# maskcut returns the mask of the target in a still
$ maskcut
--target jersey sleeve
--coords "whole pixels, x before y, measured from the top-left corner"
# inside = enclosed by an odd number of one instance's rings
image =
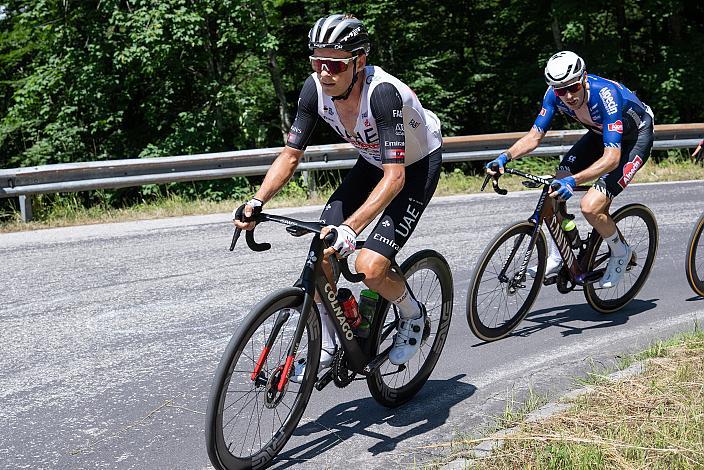
[[[288,134],[286,145],[299,150],[305,149],[320,117],[318,113],[318,98],[317,87],[311,74],[304,84],[299,96],[297,112],[295,119]]]
[[[541,109],[533,125],[533,128],[540,133],[545,134],[549,128],[552,120],[554,116],[556,103],[555,104],[556,97],[551,87],[548,88],[544,96]]]
[[[402,112],[403,108],[403,102],[400,94],[393,84],[386,82],[375,87],[370,97],[370,111],[376,122],[379,135],[380,156],[382,164],[397,163],[403,164],[405,160],[405,135]]]
[[[598,102],[603,116],[603,127],[602,131],[603,137],[603,142],[605,147],[620,148],[624,129],[622,118],[623,106],[623,100],[621,95],[616,89],[609,86],[605,86],[599,90],[599,98]]]

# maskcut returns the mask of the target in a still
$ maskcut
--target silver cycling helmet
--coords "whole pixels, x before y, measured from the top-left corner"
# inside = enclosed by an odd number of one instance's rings
[[[575,53],[570,51],[562,51],[553,55],[548,61],[544,71],[545,78],[548,85],[557,88],[562,88],[568,86],[581,80],[582,77],[585,72],[585,64],[582,58]]]
[[[309,32],[309,48],[312,50],[318,48],[327,48],[339,50],[344,50],[353,53],[361,51],[368,55],[370,48],[370,43],[367,30],[363,23],[358,19],[348,15],[334,14],[318,19]]]

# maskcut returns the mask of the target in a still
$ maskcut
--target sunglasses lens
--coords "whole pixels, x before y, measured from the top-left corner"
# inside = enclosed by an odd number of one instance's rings
[[[323,59],[311,59],[312,69],[317,73],[321,73],[323,69],[324,69],[331,74],[338,74],[346,71],[348,67],[348,63],[340,61],[327,60]]]
[[[569,86],[562,88],[555,89],[555,93],[559,96],[563,96],[568,92],[573,94],[577,92],[581,89],[581,83],[577,82]]]

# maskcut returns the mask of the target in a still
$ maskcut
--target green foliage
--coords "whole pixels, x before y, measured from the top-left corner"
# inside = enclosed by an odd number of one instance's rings
[[[0,28],[0,168],[71,162],[191,154],[280,145],[294,111],[301,84],[309,73],[307,31],[318,17],[334,12],[351,12],[366,21],[373,44],[369,62],[381,66],[410,85],[424,104],[441,118],[445,136],[530,129],[545,88],[542,76],[543,63],[556,50],[568,47],[585,57],[589,71],[624,82],[654,109],[657,122],[691,122],[704,120],[704,88],[699,84],[704,56],[704,3],[667,0],[628,1],[623,2],[458,0],[399,2],[388,0],[197,0],[37,0],[33,2],[6,0]],[[115,191],[106,201],[117,204],[171,194],[220,200],[250,191],[256,179],[240,179]],[[339,142],[335,132],[320,125],[314,143]],[[90,204],[94,197],[78,196],[80,202]]]

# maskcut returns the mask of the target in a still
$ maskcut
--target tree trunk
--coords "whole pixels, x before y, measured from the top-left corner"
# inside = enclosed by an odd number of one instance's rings
[[[292,124],[287,112],[287,102],[281,78],[281,72],[276,59],[276,52],[273,48],[268,51],[268,66],[275,92],[279,101],[279,107],[280,123],[282,135],[285,143],[287,136],[287,134]]]

